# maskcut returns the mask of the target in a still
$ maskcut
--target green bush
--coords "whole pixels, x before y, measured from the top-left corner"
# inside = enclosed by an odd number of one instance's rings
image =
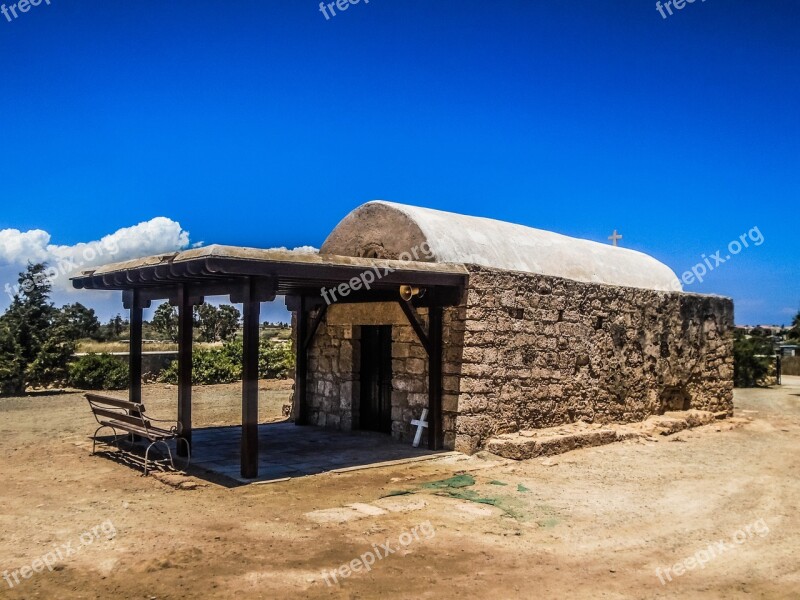
[[[260,343],[259,352],[259,377],[265,379],[284,379],[288,377],[295,364],[295,357],[290,344],[284,343],[278,343],[268,340],[264,340]]]
[[[125,360],[108,354],[89,354],[81,357],[69,366],[69,385],[80,389],[91,390],[117,390],[124,389],[128,386],[129,376],[128,364]]]
[[[76,343],[62,336],[60,332],[55,332],[44,342],[34,362],[29,365],[26,374],[29,386],[44,387],[52,385],[63,385],[69,381],[69,365],[76,348]]]
[[[236,358],[236,349],[226,344],[222,349],[194,350],[192,360],[192,379],[194,384],[199,385],[230,383],[241,380],[242,374],[242,365],[241,358]],[[160,375],[159,381],[174,384],[178,384],[178,360],[171,363]]]
[[[193,372],[193,383],[197,385],[204,385],[239,382],[242,377],[242,368],[243,346],[240,340],[228,342],[220,349],[200,349],[193,352],[192,368]],[[294,364],[294,355],[289,344],[274,343],[264,339],[259,346],[259,378],[286,378]],[[159,375],[159,381],[172,384],[178,384],[178,362],[174,361]]]

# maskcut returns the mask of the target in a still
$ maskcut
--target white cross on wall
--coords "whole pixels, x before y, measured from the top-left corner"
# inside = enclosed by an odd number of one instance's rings
[[[615,229],[612,235],[607,238],[611,240],[614,246],[618,246],[618,240],[622,239],[623,237],[620,233],[619,235],[616,229]]]
[[[418,447],[420,443],[423,429],[428,427],[428,424],[426,420],[428,412],[428,408],[424,408],[422,412],[421,418],[419,420],[415,419],[411,421],[411,425],[417,427],[417,430],[414,439],[413,443],[413,447]]]

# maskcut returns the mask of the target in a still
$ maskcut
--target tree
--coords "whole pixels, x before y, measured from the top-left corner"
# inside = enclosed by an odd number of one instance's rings
[[[152,329],[174,342],[178,342],[178,316],[177,309],[169,304],[168,302],[164,302],[156,309],[151,323]]]
[[[61,328],[61,332],[67,339],[76,341],[86,337],[95,339],[99,336],[101,326],[94,310],[86,307],[79,303],[74,304],[67,305],[57,312],[55,320],[55,325]]]
[[[18,346],[12,333],[7,325],[0,324],[0,395],[11,395],[24,388],[24,366]]]
[[[48,385],[66,380],[67,366],[74,352],[74,342],[69,339],[67,323],[58,323],[59,313],[49,300],[51,288],[45,264],[29,264],[19,278],[19,292],[15,295],[9,308],[0,318],[0,393],[22,395],[28,385]]]
[[[120,337],[122,334],[130,325],[129,321],[127,319],[123,319],[118,313],[116,316],[109,320],[107,326],[109,334],[116,338]]]
[[[46,266],[41,263],[36,264],[29,264],[25,272],[19,274],[18,280],[20,293],[15,295],[9,308],[0,320],[9,327],[18,345],[21,358],[26,365],[32,363],[37,356],[46,339],[51,322],[56,309],[49,301],[51,285],[45,274]]]
[[[100,329],[97,334],[97,338],[103,341],[114,341],[119,340],[128,329],[130,324],[128,320],[123,319],[119,314],[112,318],[105,324],[101,325]]]
[[[800,342],[800,310],[792,321],[792,326],[789,330],[787,334],[787,339]]]
[[[756,387],[768,373],[774,351],[772,339],[756,336],[749,336],[740,332],[736,332],[734,342],[734,383],[736,387]]]
[[[233,338],[239,329],[241,315],[238,309],[229,305],[224,305],[217,307],[210,304],[205,304],[195,307],[195,316],[199,332],[200,340],[206,342],[228,341]]]

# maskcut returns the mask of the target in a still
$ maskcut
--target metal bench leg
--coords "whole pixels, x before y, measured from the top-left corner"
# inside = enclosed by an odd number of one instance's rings
[[[191,460],[191,455],[190,444],[185,438],[179,437],[176,440],[176,449],[178,444],[181,440],[186,446],[186,460],[185,465],[183,469],[184,473],[187,470]],[[174,463],[173,466],[174,469]]]
[[[159,442],[160,441],[155,441],[148,445],[148,446],[145,453],[144,474],[145,478],[148,474],[148,467],[149,453],[152,447],[158,444]]]
[[[146,450],[145,455],[144,476],[147,476],[148,472],[149,450],[154,446],[161,444],[165,447],[167,451],[167,455],[170,461],[172,468],[175,469],[174,462],[170,448],[166,441],[162,440],[158,440],[151,443]]]
[[[109,428],[113,431],[114,435],[114,442],[118,436],[116,429],[108,425],[102,425],[97,428],[93,436],[93,444],[92,455],[94,455],[96,451],[97,434],[101,430],[105,428]]]
[[[162,442],[167,450],[168,455],[172,469],[175,470],[175,467],[173,457],[169,445],[166,441],[162,441]]]

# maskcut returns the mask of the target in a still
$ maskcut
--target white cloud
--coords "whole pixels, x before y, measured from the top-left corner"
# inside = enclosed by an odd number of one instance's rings
[[[0,312],[8,306],[17,283],[18,273],[23,271],[28,262],[45,262],[59,272],[52,279],[52,300],[58,306],[68,303],[79,302],[96,310],[101,319],[105,320],[118,313],[124,313],[119,292],[84,290],[74,290],[69,278],[83,270],[105,264],[124,261],[147,256],[163,254],[202,246],[203,242],[192,243],[188,232],[182,229],[179,223],[165,217],[158,217],[131,227],[120,229],[97,240],[71,245],[51,244],[51,234],[42,230],[32,230],[24,232],[14,229],[0,230]],[[263,307],[262,320],[290,322],[291,316],[282,302],[272,302]],[[315,254],[320,250],[311,246],[300,246],[292,251]],[[146,313],[145,318],[151,318],[151,313]]]
[[[286,247],[277,247],[269,248],[268,250],[290,251],[294,252],[310,254],[318,254],[320,250],[312,246],[299,246],[301,247],[296,247],[290,250]]]
[[[71,245],[51,244],[51,234],[42,230],[21,231],[14,229],[0,230],[0,274],[7,283],[6,293],[16,285],[17,273],[22,270],[28,262],[46,262],[50,268],[54,299],[58,305],[60,300],[74,302],[75,298],[64,298],[65,293],[71,295],[76,292],[68,279],[82,270],[110,263],[185,249],[190,245],[189,233],[181,228],[179,223],[165,217],[157,217],[130,227],[120,229],[97,240]]]
[[[47,259],[47,247],[50,241],[50,235],[42,230],[33,230],[22,232],[16,229],[5,229],[0,231],[0,263],[13,264],[13,265],[26,264],[29,260],[33,262],[40,262]]]
[[[150,220],[131,227],[121,229],[96,241],[67,246],[48,245],[47,249],[54,262],[69,262],[83,269],[94,266],[179,250],[189,246],[189,233],[183,230],[179,223],[164,217],[157,217]]]

